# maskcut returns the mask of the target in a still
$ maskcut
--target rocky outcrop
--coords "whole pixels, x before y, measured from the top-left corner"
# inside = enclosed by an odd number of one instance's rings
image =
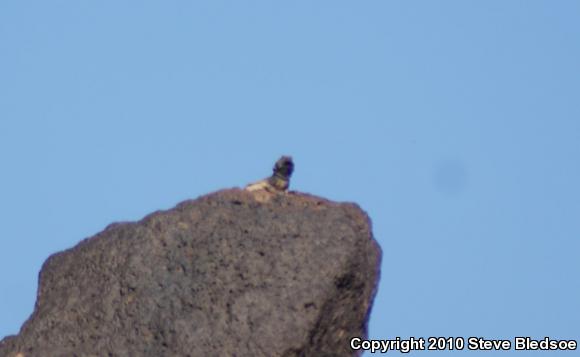
[[[135,223],[116,223],[72,248],[49,257],[40,273],[38,295],[34,311],[17,336],[6,337],[0,344],[0,356],[38,357],[83,356],[355,356],[349,347],[350,337],[367,335],[367,322],[379,275],[380,249],[372,236],[369,219],[356,204],[330,202],[318,197],[298,193],[276,194],[230,189],[182,203],[170,210],[156,212]]]

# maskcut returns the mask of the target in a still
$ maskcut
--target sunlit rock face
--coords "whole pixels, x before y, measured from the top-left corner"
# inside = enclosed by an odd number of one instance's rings
[[[369,218],[356,204],[337,203],[306,194],[254,192],[231,188],[182,203],[172,209],[153,213],[138,222],[112,224],[103,231],[72,248],[49,257],[42,268],[35,310],[18,335],[6,337],[0,344],[0,356],[38,357],[53,356],[350,356],[358,355],[350,349],[349,338],[366,336],[368,317],[377,286],[381,251],[372,236]]]

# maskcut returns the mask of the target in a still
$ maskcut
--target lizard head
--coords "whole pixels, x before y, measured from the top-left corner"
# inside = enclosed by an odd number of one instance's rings
[[[273,170],[274,175],[282,177],[286,179],[289,179],[293,172],[294,168],[294,164],[291,156],[282,156],[275,164]]]

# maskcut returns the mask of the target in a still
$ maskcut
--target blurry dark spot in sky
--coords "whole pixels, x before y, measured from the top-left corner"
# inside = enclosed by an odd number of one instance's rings
[[[444,160],[437,163],[436,164],[433,171],[432,180],[434,186],[437,191],[448,196],[455,196],[461,194],[466,188],[468,181],[468,176],[466,167],[463,161],[459,160]]]

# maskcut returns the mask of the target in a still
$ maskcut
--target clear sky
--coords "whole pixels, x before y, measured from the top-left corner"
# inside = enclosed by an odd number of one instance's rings
[[[223,188],[240,186],[269,174],[272,164],[282,154],[294,155],[296,167],[292,189],[340,201],[354,201],[369,213],[376,237],[383,249],[382,275],[370,322],[370,336],[382,339],[415,336],[511,338],[520,336],[580,339],[580,261],[580,1],[383,1],[4,1],[0,3],[0,337],[15,333],[33,310],[40,267],[48,255],[70,247],[115,221],[137,220],[151,212]],[[476,352],[437,352],[436,356],[454,356]]]

